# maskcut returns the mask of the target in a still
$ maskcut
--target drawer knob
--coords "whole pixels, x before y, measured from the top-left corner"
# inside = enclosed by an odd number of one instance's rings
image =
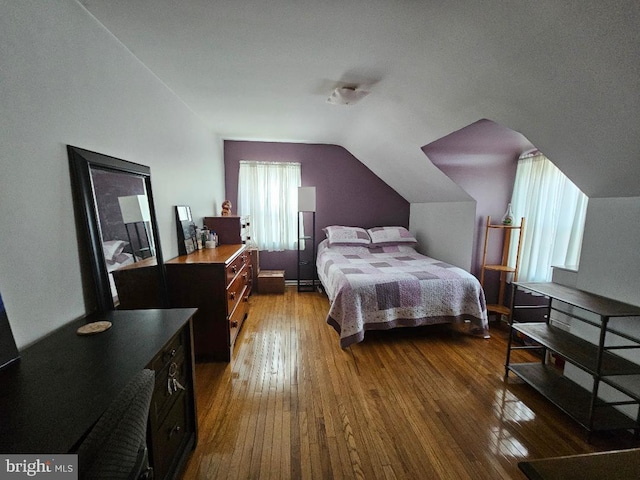
[[[177,353],[177,349],[174,348],[169,351],[167,351],[164,353],[163,360],[165,362],[169,360],[174,357]]]
[[[179,433],[181,430],[181,426],[177,425],[175,425],[171,430],[169,434],[169,438],[170,438],[175,434]]]
[[[231,268],[232,273],[236,274],[235,273],[237,272],[237,268],[234,264]]]
[[[236,328],[238,327],[238,323],[237,321],[234,321],[230,322],[231,329],[232,328]]]
[[[230,298],[231,300],[235,300],[236,292],[230,292]]]

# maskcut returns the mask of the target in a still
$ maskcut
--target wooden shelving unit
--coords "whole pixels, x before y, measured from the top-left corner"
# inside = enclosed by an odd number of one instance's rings
[[[505,290],[509,274],[512,275],[514,282],[518,280],[518,271],[525,220],[523,216],[520,220],[520,225],[491,224],[491,217],[488,215],[486,225],[484,247],[480,281],[481,285],[485,288],[485,272],[490,271],[499,272],[499,286],[497,303],[487,305],[487,312],[508,316],[510,315],[510,308],[505,305]],[[487,264],[487,253],[490,242],[499,241],[503,241],[501,262],[498,264]],[[515,261],[509,264],[509,254],[514,231],[517,235],[517,253]]]
[[[610,320],[620,317],[640,317],[640,307],[627,304],[555,283],[513,283],[513,288],[509,322],[510,331],[505,369],[505,380],[512,371],[571,417],[589,432],[605,430],[640,430],[640,418],[632,419],[616,408],[623,405],[640,405],[640,365],[622,357],[617,353],[627,350],[640,350],[640,339],[611,326]],[[513,313],[520,308],[533,308],[529,306],[517,306],[514,301],[517,289],[545,296],[548,300],[548,304],[535,307],[546,309],[545,321],[519,323],[513,319]],[[553,325],[551,318],[554,310],[570,317],[575,322],[583,322],[600,330],[598,343],[589,342]],[[547,351],[553,352],[592,377],[593,385],[591,389],[585,388],[564,375],[560,369],[546,363]],[[512,351],[521,349],[536,349],[542,352],[541,361],[534,363],[512,363],[511,358]],[[598,395],[600,383],[605,383],[629,397],[624,401],[605,401]],[[525,345],[514,345],[514,336],[518,332],[532,341]],[[581,314],[577,309],[593,314],[600,321],[588,319],[589,315]],[[626,341],[623,346],[619,341],[620,337]],[[618,337],[618,341],[611,341],[612,336]],[[566,309],[566,304],[573,308]]]

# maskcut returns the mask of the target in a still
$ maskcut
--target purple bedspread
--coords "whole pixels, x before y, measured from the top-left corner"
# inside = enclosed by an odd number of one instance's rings
[[[401,246],[370,248],[359,246],[329,246],[326,240],[319,245],[317,261],[318,275],[324,286],[331,304],[327,321],[340,335],[340,346],[344,348],[352,344],[362,341],[367,330],[380,329],[389,329],[402,326],[417,326],[430,324],[464,322],[468,325],[470,333],[488,338],[488,321],[484,293],[477,279],[465,270],[420,254],[408,246]]]

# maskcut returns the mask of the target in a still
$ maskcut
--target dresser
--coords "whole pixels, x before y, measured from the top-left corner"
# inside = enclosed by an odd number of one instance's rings
[[[194,335],[194,346],[196,359],[206,361],[230,361],[235,341],[249,310],[249,297],[252,287],[252,271],[251,256],[244,245],[240,244],[220,245],[216,248],[199,250],[187,255],[181,255],[165,263],[171,307],[197,307],[198,311],[193,319]]]
[[[69,323],[21,352],[20,360],[0,371],[0,412],[0,453],[42,454],[73,453],[94,424],[128,382],[142,369],[149,368],[156,372],[155,389],[152,399],[148,423],[147,442],[150,462],[156,479],[178,479],[197,440],[197,424],[193,377],[192,326],[191,321],[196,309],[163,309],[114,311],[94,315]],[[113,323],[110,329],[96,335],[80,336],[75,332],[81,325],[104,319]],[[181,386],[169,390],[168,385],[174,386],[173,377]]]

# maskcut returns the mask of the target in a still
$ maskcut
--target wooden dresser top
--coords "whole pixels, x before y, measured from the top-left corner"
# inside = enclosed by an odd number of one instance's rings
[[[245,245],[241,244],[230,244],[226,245],[220,245],[215,248],[198,250],[190,254],[176,257],[166,262],[167,265],[184,264],[227,264],[231,262],[245,249]]]

